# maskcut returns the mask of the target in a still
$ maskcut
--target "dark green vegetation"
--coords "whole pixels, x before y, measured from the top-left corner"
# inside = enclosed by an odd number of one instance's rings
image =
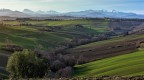
[[[74,57],[72,57],[61,55],[57,56],[59,55],[54,55],[50,57],[46,56],[41,56],[38,52],[29,50],[25,50],[17,52],[16,52],[12,54],[8,61],[7,68],[6,68],[9,73],[10,73],[10,77],[9,78],[13,80],[14,79],[22,79],[37,78],[41,78],[45,77],[52,78],[67,77],[71,77],[73,73],[73,66],[75,65],[75,61]]]
[[[46,59],[37,57],[37,55],[32,51],[25,50],[21,52],[16,52],[13,54],[11,56],[8,61],[7,68],[7,70],[10,74],[10,79],[14,80],[12,79],[27,78],[37,78],[35,77],[40,78],[42,78],[48,70],[49,64],[48,60]]]

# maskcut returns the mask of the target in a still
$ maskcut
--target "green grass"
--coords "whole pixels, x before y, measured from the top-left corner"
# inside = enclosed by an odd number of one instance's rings
[[[144,51],[139,51],[129,54],[124,55],[110,58],[105,59],[96,61],[89,63],[81,65],[77,65],[76,68],[75,77],[86,77],[101,76],[106,76],[104,75],[109,76],[131,76],[144,75]]]
[[[64,42],[69,42],[73,39],[78,38],[86,38],[82,36],[88,36],[95,35],[106,32],[108,27],[108,22],[104,20],[103,21],[95,20],[89,20],[81,19],[79,20],[70,20],[52,21],[28,21],[24,22],[14,21],[0,21],[0,23],[7,24],[7,26],[6,27],[2,26],[0,26],[0,47],[3,45],[7,44],[6,41],[7,40],[8,40],[14,44],[21,46],[28,49],[33,49],[39,45],[41,45],[44,50],[49,50],[57,47]],[[0,50],[0,67],[5,67],[7,63],[8,56],[12,55],[11,54],[11,53]],[[62,30],[58,30],[57,32],[44,32],[38,30],[40,29],[47,28],[49,28],[44,26],[57,26],[62,27]],[[38,26],[20,26],[21,23],[27,23],[36,25]],[[77,28],[74,26],[78,24],[85,26],[82,28]],[[1,69],[0,71],[0,76],[4,76],[5,78],[5,74],[1,72],[3,71]]]
[[[30,28],[23,26],[15,26],[13,27],[1,27],[0,30],[1,31],[0,34],[0,46],[4,44],[5,44],[5,40],[8,39],[13,42],[13,43],[23,47],[25,48],[29,48],[32,49],[36,47],[36,45],[37,45],[41,44],[45,49],[57,47],[56,46],[59,44],[63,42],[68,40],[67,38],[60,36],[55,35],[51,33],[41,33],[36,30],[37,29]]]
[[[6,27],[2,26],[0,26],[0,47],[3,45],[7,44],[6,41],[7,40],[8,40],[14,44],[21,46],[24,48],[31,49],[33,49],[39,45],[41,45],[44,50],[49,50],[53,48],[60,47],[58,46],[64,42],[68,42],[75,38],[83,38],[82,35],[87,36],[88,36],[92,34],[98,35],[96,34],[101,33],[106,30],[107,30],[107,21],[102,21],[102,22],[95,20],[87,20],[81,19],[79,20],[71,20],[53,21],[28,21],[24,22],[14,21],[0,21],[0,23],[7,24],[7,26]],[[5,67],[7,62],[8,56],[12,55],[11,54],[0,50],[0,67]],[[47,27],[42,27],[44,26],[61,26],[62,28],[62,30],[60,30],[57,32],[41,32],[37,29],[44,28],[49,28]],[[38,25],[39,26],[20,26],[21,23],[26,23]],[[77,28],[74,26],[78,24],[85,26],[82,28]]]
[[[89,20],[85,20],[79,19],[81,20],[68,20],[54,21],[28,21],[28,23],[37,24],[41,24],[51,26],[59,26],[70,25],[83,24],[91,24],[93,22]]]
[[[10,25],[19,25],[21,23],[17,21],[0,21],[3,23]]]
[[[108,29],[108,21],[104,20],[103,21],[93,20],[85,20],[79,19],[81,20],[69,20],[55,21],[28,21],[27,23],[35,24],[39,25],[43,25],[47,26],[45,25],[50,26],[60,26],[64,29],[61,31],[64,31],[69,32],[69,31],[74,33],[87,34],[87,35],[91,34],[95,34],[102,33],[108,31],[107,27]],[[83,27],[85,28],[77,29],[73,27],[76,25],[78,24],[85,26]]]
[[[144,38],[144,35],[143,34],[140,34],[136,35],[131,35],[123,37],[117,37],[110,39],[102,41],[94,42],[89,44],[78,46],[75,48],[74,49],[82,48],[86,48],[91,47],[98,46],[110,43],[116,42],[125,41],[137,39]]]
[[[0,27],[0,46],[4,44],[5,44],[5,40],[8,39],[14,43],[25,48],[29,48],[32,49],[36,47],[36,46],[40,44],[41,45],[46,49],[56,48],[57,47],[64,42],[70,41],[75,38],[83,38],[82,35],[86,36],[95,35],[105,32],[107,29],[107,25],[108,25],[107,21],[100,21],[102,22],[95,20],[89,20],[82,19],[78,20],[71,20],[53,21],[26,21],[26,23],[34,24],[39,25],[39,27],[31,26],[19,26],[20,22],[21,23],[23,22],[15,21],[3,21],[4,24],[9,24],[8,26],[4,27]],[[57,32],[41,32],[37,29],[42,28],[43,28],[42,25],[53,26],[61,26],[62,28],[62,30],[60,30]],[[80,24],[84,26],[84,28],[75,28],[75,24],[76,25],[79,24]],[[9,26],[9,25],[13,25],[14,26]],[[70,32],[72,33],[69,33]]]

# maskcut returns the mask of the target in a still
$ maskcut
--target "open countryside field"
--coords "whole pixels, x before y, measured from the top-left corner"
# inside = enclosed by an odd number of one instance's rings
[[[85,63],[91,62],[97,60],[113,57],[134,52],[137,50],[137,42],[142,41],[144,40],[144,36],[143,33],[133,34],[127,34],[122,30],[128,31],[129,33],[129,29],[122,28],[128,25],[124,25],[118,32],[114,30],[116,25],[122,24],[127,22],[128,21],[121,22],[116,24],[106,19],[88,19],[68,20],[25,20],[21,19],[23,20],[7,21],[1,21],[0,24],[0,76],[6,77],[9,75],[5,70],[7,63],[8,58],[13,52],[3,49],[3,46],[11,45],[15,45],[21,48],[25,49],[29,49],[33,50],[38,48],[44,51],[48,51],[46,55],[55,49],[55,50],[60,48],[61,53],[60,51],[59,53],[68,56],[74,56],[78,60],[80,56],[84,57]],[[136,21],[136,23],[135,27],[143,23],[143,22]],[[109,24],[114,24],[113,26],[109,26]],[[132,22],[128,22],[128,23],[132,24],[133,20]],[[134,27],[130,25],[129,27]],[[80,74],[79,71],[78,74]]]
[[[90,36],[88,35],[92,33],[96,35],[100,32],[95,32],[98,31],[99,31],[99,29],[103,30],[104,32],[107,31],[108,24],[105,20],[101,22],[96,20],[65,20],[63,21],[28,21],[24,22],[16,21],[1,21],[0,23],[2,23],[0,27],[0,48],[2,45],[11,44],[12,44],[20,46],[26,49],[33,49],[40,45],[42,49],[47,50],[61,46],[62,43],[66,42],[70,42],[72,39],[77,38],[85,38],[85,36]],[[62,28],[63,29],[54,32],[44,31],[39,31],[39,28],[44,28],[53,27],[57,26],[58,26]],[[84,25],[84,27],[82,28],[75,28],[75,25],[79,25],[77,24]],[[3,50],[0,50],[1,55],[6,55]],[[19,24],[31,24],[33,25],[22,26]],[[8,60],[5,58],[4,62],[6,63],[5,60]],[[84,37],[81,36],[84,35]],[[3,57],[8,57],[6,56],[5,56]],[[6,26],[3,26],[4,25]]]
[[[74,55],[78,57],[82,56],[84,58],[85,62],[88,62],[97,60],[106,58],[120,55],[130,53],[136,51],[139,44],[139,42],[143,42],[144,40],[144,35],[142,34],[135,34],[127,36],[126,36],[114,38],[106,40],[96,42],[80,46],[79,46],[75,48],[74,48],[69,49],[66,51],[70,53],[67,55],[72,55],[70,56]]]
[[[58,45],[62,44],[64,42],[68,42],[75,38],[86,38],[92,35],[96,35],[104,32],[107,31],[108,25],[107,21],[102,21],[102,22],[95,20],[70,20],[66,21],[26,21],[22,22],[18,21],[2,21],[1,23],[7,26],[3,27],[0,27],[0,45],[3,45],[6,39],[8,39],[14,43],[25,48],[29,48],[34,49],[36,45],[41,45],[46,49],[58,47]],[[59,30],[55,31],[44,31],[50,28],[48,27],[56,27],[60,28]],[[79,25],[85,26],[81,28],[77,28],[74,26]],[[28,26],[22,26],[22,24],[25,25],[27,25]],[[26,24],[31,24],[29,25]]]
[[[16,45],[21,47],[25,49],[32,49],[32,50],[36,48],[40,45],[41,49],[46,50],[50,50],[59,47],[63,46],[62,44],[65,42],[69,42],[76,38],[86,39],[90,37],[91,37],[92,33],[93,35],[97,35],[106,32],[108,27],[108,22],[105,20],[101,21],[93,20],[86,20],[80,19],[82,20],[63,20],[53,21],[49,20],[41,21],[17,21],[19,20],[11,21],[0,21],[0,67],[0,75],[5,77],[9,74],[6,72],[5,73],[5,68],[7,64],[8,57],[12,54],[12,52],[6,51],[1,49],[2,46],[5,45],[9,44],[10,45]],[[54,31],[46,31],[50,28],[48,27],[53,28]],[[78,27],[75,25],[80,25],[83,27]],[[56,30],[55,28],[56,26]],[[58,26],[58,30],[57,28]]]
[[[139,51],[132,53],[128,54],[115,57],[105,59],[96,61],[81,65],[76,66],[75,78],[76,77],[88,77],[101,76],[105,76],[103,75],[108,76],[131,76],[144,75],[144,63],[143,65],[144,61],[144,51]]]
[[[144,0],[81,0],[0,0],[0,64],[0,80],[144,80],[144,4]]]

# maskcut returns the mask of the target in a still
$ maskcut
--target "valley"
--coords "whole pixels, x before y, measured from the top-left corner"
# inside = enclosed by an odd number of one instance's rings
[[[76,64],[78,64],[74,67],[75,71],[74,77],[84,77],[105,76],[103,75],[114,76],[114,73],[115,74],[119,76],[129,76],[143,75],[143,72],[139,72],[144,69],[142,68],[144,65],[142,65],[143,59],[143,49],[139,47],[143,46],[144,41],[143,28],[144,20],[140,19],[124,19],[102,18],[89,18],[79,19],[65,20],[53,19],[47,20],[42,20],[27,18],[18,18],[15,20],[6,20],[0,21],[0,76],[4,78],[8,78],[9,74],[6,70],[7,61],[10,56],[16,51],[21,51],[25,49],[41,51],[45,51],[47,52],[40,55],[51,55],[49,54],[54,53],[57,55],[61,55],[72,56],[76,58]],[[129,72],[125,70],[134,70],[130,72]],[[141,68],[138,71],[137,68]],[[134,65],[134,64],[139,64],[135,66]],[[127,62],[126,63],[127,60],[131,60]],[[125,71],[127,72],[129,73],[125,73]],[[124,66],[125,64],[125,67],[121,67]]]

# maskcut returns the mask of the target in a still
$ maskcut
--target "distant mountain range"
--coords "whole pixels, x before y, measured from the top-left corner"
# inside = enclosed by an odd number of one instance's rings
[[[114,10],[110,11],[102,10],[88,10],[76,12],[72,12],[62,13],[55,11],[52,10],[48,11],[40,11],[42,10],[37,11],[33,11],[28,9],[24,9],[22,12],[18,11],[13,11],[9,9],[0,9],[0,16],[4,16],[15,17],[44,17],[59,16],[66,16],[81,17],[85,17],[98,18],[102,18],[106,17],[111,18],[139,18],[144,19],[144,15],[137,14],[135,13],[131,13],[119,12]]]

